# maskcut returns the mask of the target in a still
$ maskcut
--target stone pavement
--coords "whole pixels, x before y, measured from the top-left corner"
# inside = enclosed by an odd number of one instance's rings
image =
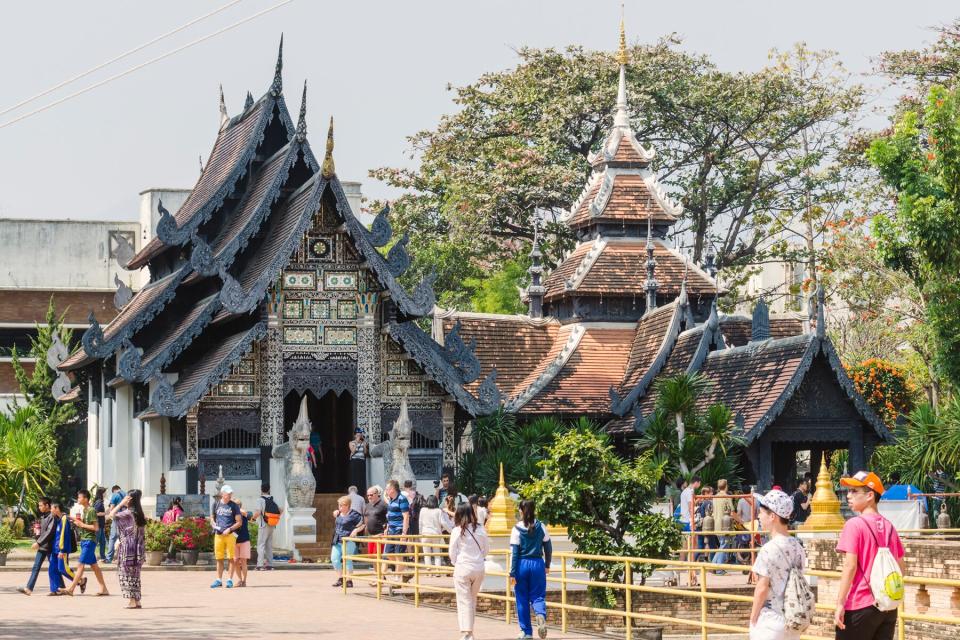
[[[0,571],[0,639],[60,640],[64,638],[151,638],[204,640],[218,638],[388,638],[392,640],[454,640],[459,638],[456,615],[453,611],[414,606],[408,603],[373,599],[371,588],[359,587],[347,596],[330,586],[336,578],[331,570],[250,572],[248,588],[209,589],[213,571],[152,571],[143,573],[143,610],[126,610],[115,571],[107,573],[106,581],[112,597],[76,596],[46,597],[48,586],[45,566],[33,596],[27,597],[14,591],[27,577],[28,569],[22,572]],[[500,620],[478,617],[475,632],[477,640],[505,640],[517,637],[518,627]],[[561,634],[552,628],[549,638],[591,638],[583,633]],[[98,589],[92,573],[87,594]]]

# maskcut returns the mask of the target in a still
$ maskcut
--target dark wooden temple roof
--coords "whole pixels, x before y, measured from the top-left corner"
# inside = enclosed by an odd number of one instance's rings
[[[743,346],[750,342],[752,334],[752,319],[746,316],[738,315],[721,315],[720,320],[720,328],[728,346]],[[775,338],[788,337],[798,335],[804,332],[804,318],[799,314],[771,315],[769,321],[770,337]]]

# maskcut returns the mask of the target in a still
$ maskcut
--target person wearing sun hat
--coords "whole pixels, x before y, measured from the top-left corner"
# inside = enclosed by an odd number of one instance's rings
[[[835,610],[836,640],[892,640],[897,627],[897,610],[881,611],[874,605],[876,600],[870,586],[871,569],[882,541],[888,548],[904,573],[903,545],[895,528],[891,522],[879,514],[876,505],[885,491],[883,483],[875,473],[868,471],[859,471],[852,476],[841,478],[840,483],[848,488],[847,497],[848,504],[859,516],[848,520],[843,527],[836,549],[843,554],[843,565]]]
[[[788,527],[794,506],[792,498],[781,490],[775,489],[764,495],[754,494],[757,518],[770,537],[760,550],[752,569],[757,576],[753,604],[751,611],[749,640],[798,640],[801,633],[787,628],[784,612],[784,600],[791,569],[803,570],[807,559],[802,544],[789,534]]]

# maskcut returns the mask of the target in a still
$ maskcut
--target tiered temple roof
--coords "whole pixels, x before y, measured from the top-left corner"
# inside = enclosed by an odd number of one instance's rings
[[[161,206],[156,236],[128,264],[128,269],[149,267],[151,279],[104,329],[93,319],[82,340],[82,348],[59,366],[63,370],[76,370],[102,360],[114,360],[117,374],[110,385],[153,382],[149,406],[139,417],[184,416],[266,334],[268,310],[283,269],[288,265],[322,204],[335,211],[365,264],[375,278],[390,309],[384,328],[471,416],[489,412],[500,404],[492,369],[481,382],[479,363],[468,346],[440,347],[412,321],[429,313],[434,306],[433,275],[426,277],[411,293],[397,281],[410,263],[405,238],[395,243],[385,258],[378,249],[390,241],[392,232],[384,210],[368,231],[352,212],[334,169],[332,119],[324,162],[318,163],[307,142],[305,85],[297,124],[291,119],[282,93],[282,43],[271,88],[256,102],[249,95],[243,111],[233,118],[224,115],[213,149],[190,196],[173,216]],[[178,374],[174,383],[164,374]]]

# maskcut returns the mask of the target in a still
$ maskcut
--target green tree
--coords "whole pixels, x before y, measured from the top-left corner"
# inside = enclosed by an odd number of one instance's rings
[[[662,475],[662,464],[656,463],[650,454],[627,460],[618,455],[606,434],[581,426],[562,433],[548,449],[544,460],[540,463],[541,475],[535,480],[518,488],[519,494],[536,502],[538,519],[565,527],[580,554],[644,557],[654,559],[667,558],[683,544],[679,526],[671,520],[660,515],[650,513],[650,505],[655,495],[655,488]],[[578,565],[585,567],[593,580],[618,582],[624,579],[623,563],[599,561],[579,561]],[[644,578],[653,571],[650,565],[636,567]]]
[[[48,424],[40,420],[35,409],[28,406],[14,409],[11,414],[0,412],[0,493],[0,502],[9,506],[16,506],[18,510],[35,507],[38,498],[59,481],[59,470],[56,458],[56,442]]]
[[[721,478],[732,479],[736,474],[737,466],[733,457],[727,454],[741,442],[733,433],[733,423],[730,409],[719,403],[702,409],[700,400],[710,386],[708,380],[699,373],[684,373],[658,381],[655,385],[656,408],[637,444],[640,451],[649,451],[661,465],[669,478],[699,475],[709,484]]]
[[[659,152],[655,165],[665,185],[685,206],[685,217],[675,231],[692,236],[693,258],[699,261],[710,244],[718,248],[718,261],[730,278],[784,250],[783,234],[816,215],[810,202],[827,202],[838,195],[843,180],[836,169],[821,170],[840,149],[843,132],[862,104],[862,89],[847,82],[831,54],[811,52],[802,47],[775,58],[768,67],[754,73],[721,73],[708,58],[679,51],[677,39],[664,39],[652,45],[631,47],[627,77],[632,124],[640,139]],[[395,226],[411,231],[414,251],[432,243],[457,245],[460,262],[448,266],[462,269],[465,261],[482,267],[485,274],[518,254],[532,240],[534,216],[544,221],[543,248],[548,268],[555,265],[573,242],[568,229],[558,220],[576,198],[590,172],[587,156],[598,148],[610,126],[617,85],[617,66],[611,54],[570,47],[564,50],[521,48],[519,64],[513,69],[485,74],[473,84],[456,89],[457,112],[443,117],[434,129],[419,132],[409,139],[420,164],[417,170],[380,168],[370,175],[406,191],[393,205]],[[444,276],[442,263],[438,291],[457,279]]]
[[[12,365],[21,393],[25,398],[25,404],[14,403],[15,409],[25,405],[33,410],[37,422],[44,424],[53,437],[57,462],[60,472],[58,481],[61,483],[56,492],[47,487],[51,494],[56,493],[61,497],[69,496],[74,490],[69,481],[80,477],[84,458],[83,434],[78,433],[78,411],[74,404],[57,402],[52,395],[52,386],[57,374],[47,366],[47,352],[52,344],[54,335],[58,335],[65,346],[71,344],[72,330],[64,326],[62,316],[58,317],[51,297],[43,324],[36,324],[37,336],[32,339],[28,355],[35,360],[33,370],[28,373],[20,360],[21,356],[14,347],[11,355]]]
[[[960,384],[960,95],[957,90],[935,85],[928,91],[923,110],[908,110],[903,113],[890,135],[876,139],[870,146],[867,155],[886,183],[896,191],[897,208],[890,214],[879,214],[874,219],[874,232],[878,240],[878,250],[886,263],[908,275],[922,298],[925,309],[925,323],[929,326],[935,375],[955,388]]]

